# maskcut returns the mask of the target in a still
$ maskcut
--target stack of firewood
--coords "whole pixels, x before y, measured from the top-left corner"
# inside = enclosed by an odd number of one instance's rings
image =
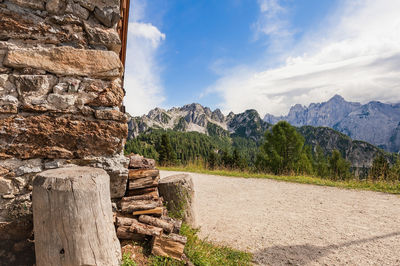
[[[179,234],[182,222],[168,217],[166,208],[163,205],[163,201],[158,192],[158,184],[160,177],[159,170],[155,168],[155,164],[154,160],[144,158],[138,155],[130,155],[129,173],[129,177],[126,195],[119,202],[115,221],[117,229],[117,237],[121,240],[130,240],[138,242],[150,240],[152,244],[152,255],[170,257],[181,260],[187,239]]]

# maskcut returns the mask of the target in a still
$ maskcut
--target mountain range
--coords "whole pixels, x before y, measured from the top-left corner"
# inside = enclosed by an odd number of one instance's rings
[[[398,153],[400,150],[400,104],[387,104],[376,101],[372,101],[366,104],[362,104],[357,102],[349,102],[339,95],[336,95],[328,101],[321,103],[311,103],[308,107],[297,104],[292,107],[287,116],[275,116],[268,114],[264,117],[264,121],[274,125],[279,121],[284,120],[295,126],[299,127],[307,125],[312,126],[320,126],[332,128],[352,138],[352,139],[365,141],[375,145],[389,152],[394,152]]]
[[[196,103],[192,103],[179,108],[174,108],[167,110],[156,108],[152,110],[146,115],[139,117],[132,117],[129,122],[129,130],[128,139],[136,136],[150,129],[168,129],[186,132],[197,132],[209,135],[222,135],[220,136],[238,135],[258,141],[261,139],[264,133],[272,124],[263,121],[256,110],[248,110],[239,114],[230,113],[226,116],[218,109],[213,111],[209,108]]]
[[[213,111],[209,108],[196,103],[177,108],[176,107],[166,110],[160,108],[156,108],[152,110],[146,115],[138,117],[131,117],[128,123],[129,127],[129,139],[135,138],[140,134],[144,134],[156,129],[172,130],[182,132],[198,132],[209,136],[226,137],[234,137],[245,138],[252,141],[258,145],[260,145],[266,130],[270,129],[278,120],[287,120],[297,126],[297,130],[304,138],[306,144],[311,146],[314,150],[319,145],[327,155],[335,149],[339,150],[346,159],[350,161],[354,169],[370,168],[373,160],[378,153],[384,153],[381,149],[367,142],[361,141],[353,140],[347,135],[330,128],[331,125],[337,125],[338,116],[344,118],[349,116],[349,112],[355,112],[361,105],[357,103],[347,103],[340,96],[336,96],[329,101],[323,104],[315,104],[309,106],[318,106],[325,114],[316,112],[317,107],[310,113],[315,112],[314,118],[310,120],[315,125],[319,123],[323,126],[299,126],[300,122],[304,124],[312,123],[308,120],[310,116],[306,116],[301,112],[296,112],[293,110],[305,110],[305,108],[298,105],[292,108],[291,112],[288,117],[281,117],[279,118],[268,115],[263,120],[256,110],[247,110],[243,113],[235,114],[232,112],[226,116],[218,109]],[[344,103],[344,108],[334,108],[335,102]],[[330,109],[335,111],[334,115],[329,113]],[[297,120],[297,124],[292,122]]]

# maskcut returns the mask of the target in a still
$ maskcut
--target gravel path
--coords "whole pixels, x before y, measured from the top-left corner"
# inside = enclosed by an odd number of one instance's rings
[[[274,181],[265,179],[248,179],[216,176],[191,173],[196,191],[195,207],[197,222],[201,229],[200,236],[217,243],[252,252],[256,263],[262,265],[400,265],[400,196],[366,191],[359,191]],[[161,175],[163,177],[177,173],[162,170]]]

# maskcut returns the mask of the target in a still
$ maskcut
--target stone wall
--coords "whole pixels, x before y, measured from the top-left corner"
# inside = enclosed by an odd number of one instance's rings
[[[123,148],[127,134],[127,116],[121,111],[124,92],[121,78],[124,69],[119,58],[121,43],[117,28],[120,17],[120,0],[0,0],[0,265],[25,265],[34,262],[32,244],[28,237],[32,235],[31,191],[32,178],[41,171],[71,164],[91,166],[103,168],[109,173],[111,180],[111,194],[113,198],[122,197],[125,191],[128,177],[128,160],[123,155]]]

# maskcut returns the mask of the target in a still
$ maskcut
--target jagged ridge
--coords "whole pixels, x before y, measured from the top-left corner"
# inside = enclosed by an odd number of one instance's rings
[[[257,111],[253,110],[248,110],[239,114],[230,113],[227,117],[218,109],[213,111],[209,108],[196,103],[192,103],[179,108],[173,108],[166,110],[160,108],[156,108],[152,110],[146,115],[131,118],[129,122],[129,138],[134,137],[141,133],[153,128],[170,129],[185,132],[197,132],[209,135],[228,136],[231,134],[238,136],[250,138],[256,141],[260,140],[263,134],[271,125],[261,119]]]
[[[303,126],[305,125],[330,127],[345,134],[353,139],[365,141],[375,145],[390,152],[400,152],[400,104],[389,104],[373,101],[363,105],[356,102],[347,102],[342,96],[336,95],[328,101],[321,103],[313,103],[306,107],[298,104],[292,107],[287,116],[280,116],[278,117],[268,114],[264,117],[264,121],[274,124],[281,120],[284,120],[295,126]]]

